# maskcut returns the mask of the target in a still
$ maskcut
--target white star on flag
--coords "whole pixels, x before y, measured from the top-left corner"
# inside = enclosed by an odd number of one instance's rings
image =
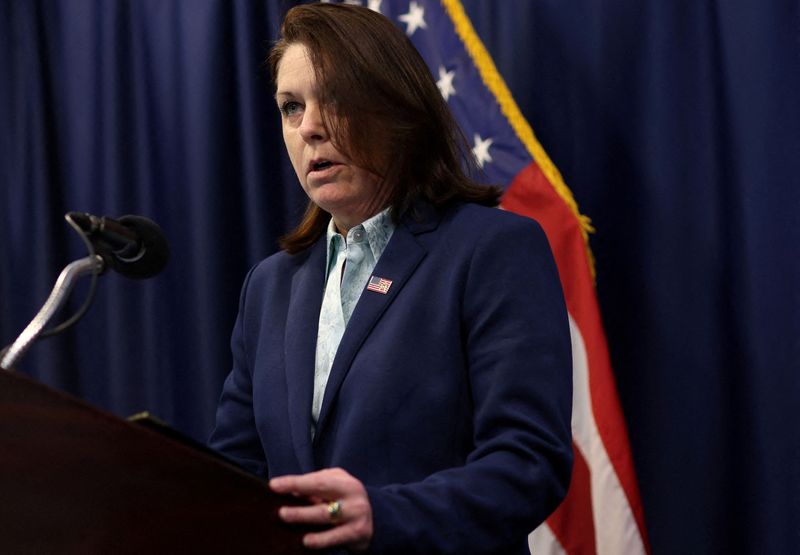
[[[482,169],[486,162],[492,162],[492,158],[489,152],[489,150],[494,140],[490,138],[483,140],[477,132],[474,136],[475,145],[472,150],[477,162]]]
[[[427,29],[427,25],[424,19],[424,8],[420,6],[416,1],[411,1],[409,8],[409,12],[398,17],[399,20],[407,24],[407,28],[406,32],[409,37],[419,28]]]
[[[456,91],[453,85],[453,81],[455,73],[455,70],[447,72],[444,66],[440,66],[438,71],[439,75],[439,79],[437,82],[438,87],[446,102],[451,95],[455,95]]]
[[[369,0],[368,3],[368,7],[369,9],[378,13],[381,13],[381,6],[382,0]]]

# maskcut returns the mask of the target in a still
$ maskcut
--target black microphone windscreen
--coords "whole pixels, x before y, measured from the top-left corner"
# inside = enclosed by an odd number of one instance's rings
[[[116,219],[117,222],[132,230],[138,237],[141,243],[141,248],[135,257],[131,258],[113,257],[109,261],[114,270],[127,277],[137,279],[149,278],[161,272],[168,262],[170,255],[169,245],[160,227],[153,221],[145,217],[134,215],[127,215]]]

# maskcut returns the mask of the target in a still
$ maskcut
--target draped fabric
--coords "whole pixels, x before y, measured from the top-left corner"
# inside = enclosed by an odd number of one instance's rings
[[[614,369],[629,432],[653,552],[792,553],[800,527],[800,439],[795,413],[800,397],[800,266],[797,255],[800,166],[800,6],[795,2],[654,2],[579,0],[575,2],[463,0],[464,6],[522,109],[597,231],[590,242],[596,259],[597,288]],[[171,263],[159,277],[139,283],[111,274],[102,277],[92,309],[70,332],[34,345],[18,370],[123,416],[145,408],[200,440],[211,430],[217,396],[230,365],[228,342],[243,276],[252,264],[276,250],[276,238],[297,222],[306,203],[283,149],[269,81],[260,64],[289,1],[149,0],[111,2],[4,0],[0,8],[0,341],[8,344],[40,308],[63,265],[84,255],[82,244],[62,219],[70,209],[110,215],[145,214],[160,223],[173,246]],[[85,287],[77,288],[67,313],[82,303]]]
[[[276,238],[296,222],[306,203],[286,157],[268,76],[261,64],[286,7],[274,2],[194,2],[71,0],[64,2],[3,2],[0,6],[0,56],[2,60],[2,222],[0,228],[1,289],[0,342],[10,342],[43,303],[62,266],[84,254],[83,245],[62,218],[71,209],[106,215],[144,214],[161,224],[172,246],[172,259],[162,275],[146,282],[135,282],[111,274],[104,277],[88,316],[64,336],[35,345],[19,369],[122,415],[147,409],[198,438],[206,438],[213,423],[214,407],[230,364],[228,340],[237,308],[238,291],[248,267],[277,249]],[[72,311],[82,302],[85,293],[75,292]]]
[[[628,429],[653,553],[785,553],[795,551],[800,527],[800,431],[795,414],[800,400],[800,265],[798,261],[800,193],[800,60],[800,5],[796,2],[673,2],[643,1],[516,2],[513,17],[476,0],[464,2],[521,107],[570,186],[582,212],[591,216],[597,232],[590,241],[596,258],[598,296]]]

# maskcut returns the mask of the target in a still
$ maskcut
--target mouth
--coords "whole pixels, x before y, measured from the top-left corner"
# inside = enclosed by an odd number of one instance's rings
[[[324,171],[338,164],[330,160],[324,159],[317,159],[310,162],[309,166],[308,173]]]

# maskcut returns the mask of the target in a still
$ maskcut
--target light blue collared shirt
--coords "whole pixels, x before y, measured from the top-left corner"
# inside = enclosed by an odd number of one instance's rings
[[[314,382],[314,394],[312,404],[312,421],[316,424],[320,412],[326,386],[334,358],[345,329],[357,302],[365,288],[378,260],[385,249],[395,228],[387,209],[347,231],[347,240],[337,231],[332,218],[328,226],[327,240],[326,284],[320,314],[316,352]]]
[[[330,277],[338,255],[343,249],[345,258],[344,273],[340,276],[341,284],[341,299],[345,325],[348,323],[356,303],[379,259],[390,239],[395,227],[389,214],[390,207],[349,230],[346,241],[336,229],[334,222],[330,220],[327,231],[327,267],[326,282]]]

